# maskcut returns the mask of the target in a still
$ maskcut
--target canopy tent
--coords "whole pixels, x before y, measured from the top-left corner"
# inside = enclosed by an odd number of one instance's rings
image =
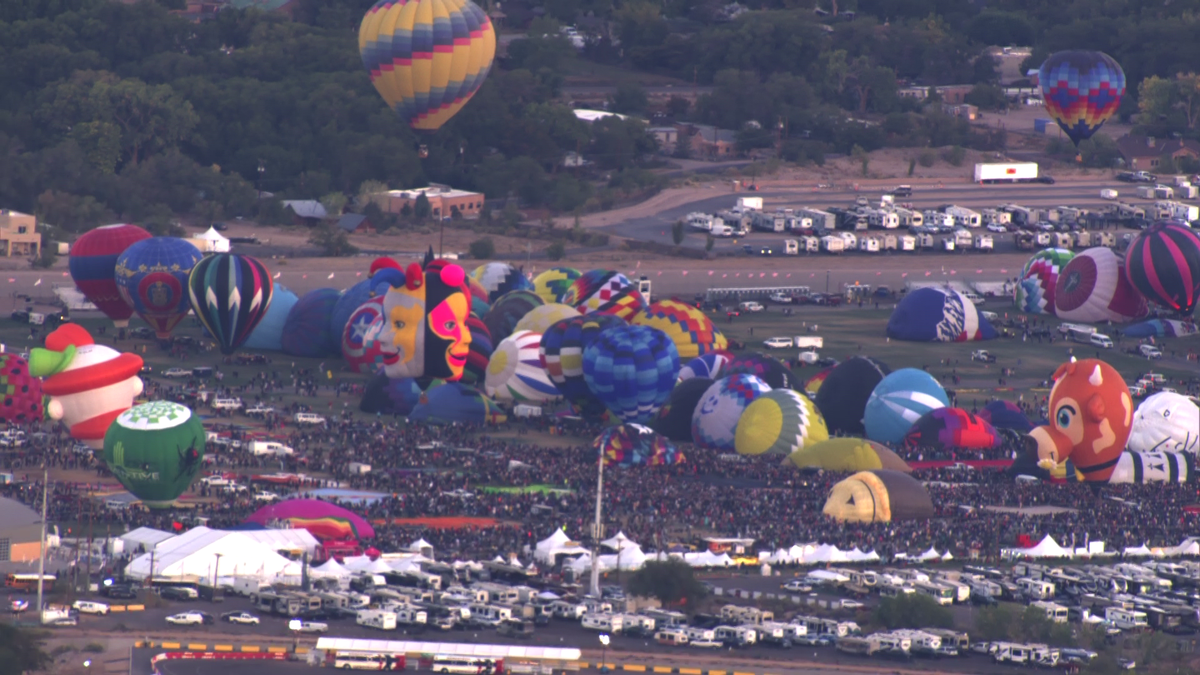
[[[1169,547],[1162,549],[1162,555],[1167,557],[1190,556],[1195,556],[1200,555],[1200,541],[1194,538],[1187,538],[1176,547]]]
[[[194,235],[188,239],[194,245],[203,253],[228,253],[230,250],[230,240],[222,235],[215,228],[210,227],[206,232]]]
[[[919,555],[914,557],[913,559],[923,562],[941,559],[942,556],[935,548],[932,547]]]
[[[117,537],[123,542],[124,552],[128,554],[139,554],[153,550],[161,543],[177,536],[173,533],[147,527],[140,527]]]
[[[307,553],[311,556],[320,548],[320,544],[317,540],[307,529],[262,529],[260,530],[238,530],[241,534],[278,552],[287,552],[296,555]]]
[[[351,571],[339,563],[335,559],[331,558],[323,564],[309,569],[312,573],[324,576],[335,577],[342,577],[351,575]]]
[[[1062,547],[1056,542],[1052,536],[1047,535],[1036,545],[1027,549],[1010,549],[1009,552],[1015,557],[1044,558],[1056,558],[1071,557],[1071,551]]]
[[[631,547],[639,547],[639,544],[635,543],[624,534],[623,531],[619,531],[617,535],[601,542],[601,546],[613,551],[622,551]]]
[[[286,558],[265,545],[248,537],[246,533],[215,530],[204,527],[197,527],[183,534],[160,543],[153,552],[140,555],[127,565],[125,575],[137,579],[146,579],[152,575],[156,578],[181,578],[197,576],[205,578],[237,576],[254,577],[268,581],[281,576],[292,576],[301,574],[301,564]]]
[[[1154,552],[1147,546],[1145,544],[1135,547],[1126,547],[1122,553],[1124,557],[1149,557],[1154,555]]]
[[[599,558],[599,570],[606,571],[618,569],[625,570],[636,570],[641,568],[648,558],[640,548],[635,545],[624,549],[618,554],[602,554]],[[571,561],[568,565],[579,574],[590,570],[592,562],[590,554],[586,554]]]
[[[879,561],[880,557],[876,551],[872,550],[865,553],[856,547],[850,551],[845,553],[849,562],[866,562]]]
[[[430,558],[434,556],[434,546],[422,538],[420,538],[408,545],[407,551],[418,553],[423,556]]]
[[[362,571],[373,562],[370,557],[363,555],[357,556],[347,556],[343,558],[342,564],[348,571]]]
[[[556,564],[559,556],[575,556],[589,553],[587,549],[570,539],[560,527],[546,539],[536,543],[534,556],[535,560],[545,563],[552,566]]]

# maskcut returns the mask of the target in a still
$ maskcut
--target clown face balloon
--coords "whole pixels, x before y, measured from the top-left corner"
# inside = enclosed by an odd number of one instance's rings
[[[465,274],[457,265],[430,265],[426,270],[414,263],[406,271],[403,285],[392,286],[384,295],[382,316],[368,332],[367,341],[379,341],[385,372],[389,378],[420,377],[438,378],[452,381],[461,378],[470,351],[471,333],[465,322],[470,313],[470,300],[464,287]]]

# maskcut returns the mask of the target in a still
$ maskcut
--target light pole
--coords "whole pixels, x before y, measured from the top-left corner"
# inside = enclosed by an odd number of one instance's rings
[[[215,564],[213,570],[212,586],[214,594],[218,586],[219,566],[220,560],[223,555],[222,553],[215,553]]]
[[[599,639],[602,645],[602,660],[599,672],[604,673],[610,672],[606,662],[606,652],[610,642],[610,636],[605,633],[599,634]]]
[[[258,178],[257,185],[257,198],[261,201],[262,193],[262,188],[261,184],[265,170],[265,161],[260,159],[258,162],[257,173]]]
[[[598,478],[595,509],[595,520],[593,526],[593,547],[591,564],[590,593],[599,600],[601,596],[599,585],[599,543],[603,537],[602,512],[603,472],[605,461],[602,451],[598,460]]]

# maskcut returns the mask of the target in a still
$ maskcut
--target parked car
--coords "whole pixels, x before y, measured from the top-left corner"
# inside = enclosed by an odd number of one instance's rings
[[[996,356],[985,350],[976,350],[971,355],[972,361],[978,361],[986,363],[992,363],[996,362]]]
[[[257,625],[261,622],[258,617],[243,611],[236,611],[232,612],[227,612],[221,615],[221,620],[231,623],[246,625]]]
[[[112,599],[137,599],[137,592],[135,588],[132,584],[122,583],[114,583],[100,587],[100,594],[105,597]]]
[[[324,633],[328,631],[328,624],[321,622],[313,621],[302,619],[292,619],[288,625],[289,629],[298,633]]]
[[[77,610],[82,614],[88,614],[107,615],[110,609],[108,604],[100,602],[81,600],[77,600],[73,603],[72,607]]]
[[[201,625],[213,623],[211,616],[203,612],[195,611],[190,611],[168,616],[165,620],[168,623],[174,625]]]
[[[267,415],[275,412],[274,407],[262,405],[263,404],[255,404],[255,405],[245,410],[245,415],[253,417],[264,417]]]
[[[789,348],[793,346],[794,343],[793,338],[787,337],[772,337],[765,340],[763,343],[765,347],[775,349]]]
[[[986,228],[988,231],[996,233],[1006,233],[1007,231],[1006,227],[999,223],[989,223]]]
[[[161,598],[166,599],[185,601],[198,599],[198,592],[195,588],[167,586],[160,589],[159,594]]]
[[[801,592],[805,593],[813,591],[812,585],[806,583],[801,579],[792,579],[782,585],[782,589],[793,592]]]
[[[191,371],[182,368],[174,367],[168,369],[162,373],[163,377],[172,378],[179,378],[188,377],[191,375]]]

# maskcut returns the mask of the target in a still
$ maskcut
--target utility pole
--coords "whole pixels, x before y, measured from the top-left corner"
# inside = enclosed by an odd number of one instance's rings
[[[221,557],[222,559],[223,554],[219,553],[215,553],[215,564],[213,569],[212,582],[212,587],[214,590],[218,588],[219,564]]]
[[[603,536],[602,515],[602,502],[604,458],[602,451],[598,461],[598,478],[595,509],[595,520],[593,526],[593,551],[591,564],[590,593],[600,599],[599,576],[599,545]]]
[[[44,465],[43,470],[43,493],[41,535],[41,546],[39,558],[39,572],[37,598],[37,613],[39,625],[41,624],[43,616],[44,586],[47,533],[48,480],[48,470]]]

